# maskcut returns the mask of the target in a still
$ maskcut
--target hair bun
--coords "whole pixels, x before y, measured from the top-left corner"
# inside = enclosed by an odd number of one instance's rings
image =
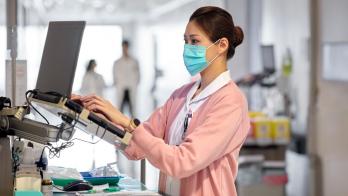
[[[234,34],[235,36],[233,46],[236,47],[242,43],[244,38],[244,34],[242,29],[239,26],[235,26],[234,29]]]

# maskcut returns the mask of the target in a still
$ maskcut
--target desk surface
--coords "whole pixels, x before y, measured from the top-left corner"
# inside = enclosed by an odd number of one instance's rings
[[[122,195],[134,195],[141,196],[139,195],[146,196],[159,196],[161,195],[156,192],[147,190],[146,187],[137,180],[129,178],[125,177],[127,178],[122,178],[118,184],[121,189],[121,191],[108,193],[101,192],[90,194],[92,193],[87,193],[69,192],[71,193],[63,192],[56,192],[52,195],[57,196],[70,196],[83,195],[90,196],[88,195],[99,196],[104,196],[104,195],[108,196],[117,195],[117,196]]]

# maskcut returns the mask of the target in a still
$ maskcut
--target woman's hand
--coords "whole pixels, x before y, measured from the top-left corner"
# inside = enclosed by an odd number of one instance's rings
[[[81,101],[79,100],[83,97],[81,95],[73,94],[71,94],[70,99],[74,101]]]
[[[94,95],[87,95],[89,96],[84,96],[79,98],[86,109],[94,112],[102,114],[111,121],[118,125],[122,126],[123,128],[127,127],[130,120],[130,119],[123,114],[115,107],[108,101],[98,96]]]
[[[79,104],[79,105],[83,105],[81,100],[82,96],[80,95],[75,94],[71,94],[70,99],[75,102]]]

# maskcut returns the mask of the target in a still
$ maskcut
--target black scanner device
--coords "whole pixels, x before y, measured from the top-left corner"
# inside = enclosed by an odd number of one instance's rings
[[[125,132],[121,130],[108,121],[100,117],[96,114],[92,112],[90,112],[88,116],[88,120],[89,120],[100,126],[121,138],[122,138],[125,136]],[[65,104],[65,106],[74,111],[80,114],[83,110],[84,108],[81,102],[77,100],[72,100],[68,99]]]
[[[63,191],[68,191],[66,192],[73,191],[85,191],[93,189],[93,186],[87,182],[82,180],[77,180],[75,181],[74,181],[68,184],[63,187]]]

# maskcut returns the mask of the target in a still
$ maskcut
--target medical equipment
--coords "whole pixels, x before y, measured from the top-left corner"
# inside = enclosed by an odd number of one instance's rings
[[[61,97],[57,104],[35,99],[30,96],[28,100],[31,106],[5,107],[0,111],[0,131],[1,139],[5,139],[10,135],[25,139],[50,146],[52,142],[56,142],[61,139],[69,142],[72,138],[75,132],[75,129],[78,128],[90,134],[92,134],[112,144],[118,143],[125,148],[129,143],[132,136],[131,133],[122,130],[117,127],[107,120],[85,109],[81,106],[67,98]],[[55,116],[55,120],[60,119],[60,123],[56,125],[40,122],[35,119],[31,119],[28,117],[31,112],[29,108],[34,107],[41,115],[45,114],[52,117],[46,119],[50,122]],[[21,188],[25,187],[21,185],[32,182],[33,187],[37,188],[37,179],[35,176],[27,174],[16,176],[16,185]],[[11,161],[10,148],[5,148],[1,147],[0,155],[4,164],[9,164],[7,168],[12,168]],[[3,179],[12,179],[11,176],[2,176]],[[59,151],[67,147],[62,145],[62,147],[54,150]],[[14,175],[10,173],[9,175]]]
[[[0,99],[0,158],[1,162],[0,173],[0,195],[9,195],[13,190],[15,180],[17,188],[27,189],[28,188],[40,191],[41,181],[37,174],[37,168],[43,168],[43,150],[39,160],[31,171],[25,170],[20,170],[21,163],[18,152],[13,151],[9,136],[15,136],[20,139],[22,138],[45,145],[44,149],[49,149],[50,155],[58,157],[61,150],[71,146],[73,144],[72,140],[81,140],[77,138],[72,139],[76,128],[78,128],[88,133],[96,136],[112,144],[118,143],[120,146],[125,148],[129,143],[132,136],[131,134],[117,127],[112,123],[94,113],[87,110],[77,103],[69,99],[71,92],[80,46],[83,32],[85,25],[85,21],[74,21],[72,22],[50,22],[36,87],[39,89],[27,91],[26,96],[26,104],[19,106],[11,106],[11,100],[4,97]],[[58,146],[53,146],[51,143],[59,141],[64,140],[65,142]],[[26,160],[33,167],[32,161],[30,158]],[[24,186],[30,183],[30,187]]]

